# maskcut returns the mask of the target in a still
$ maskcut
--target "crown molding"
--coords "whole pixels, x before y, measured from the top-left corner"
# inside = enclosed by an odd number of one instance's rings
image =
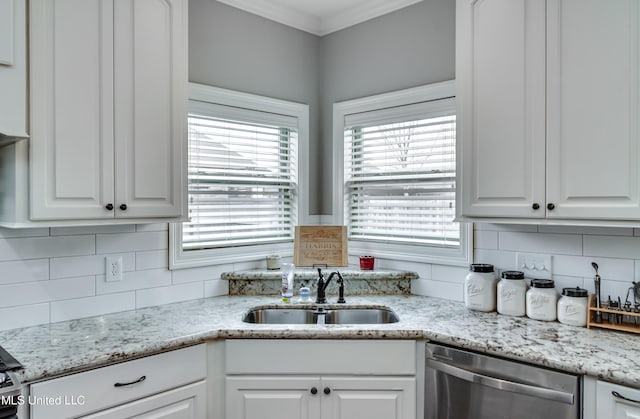
[[[317,35],[322,36],[341,30],[346,28],[375,18],[423,1],[424,0],[371,0],[364,3],[344,10],[339,13],[324,19],[320,19],[320,29]]]
[[[365,3],[344,10],[334,15],[321,19],[316,16],[287,8],[266,0],[214,0],[245,11],[318,36],[323,36],[331,33],[386,14],[419,2],[424,0],[370,0]]]
[[[307,32],[318,35],[320,30],[320,19],[314,16],[274,4],[266,0],[217,0],[217,1],[242,10],[277,22]]]

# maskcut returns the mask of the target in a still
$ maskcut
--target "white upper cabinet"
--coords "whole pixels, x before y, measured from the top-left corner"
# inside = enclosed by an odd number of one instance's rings
[[[27,37],[26,30],[26,0],[0,0],[0,146],[13,142],[18,138],[27,137],[27,78],[26,41]]]
[[[456,71],[458,98],[458,215],[473,219],[559,221],[585,220],[589,222],[640,220],[639,141],[638,137],[640,72],[638,65],[640,16],[638,2],[633,0],[457,0]]]
[[[640,219],[640,133],[637,126],[640,121],[640,69],[639,64],[640,42],[640,2],[636,0],[548,0],[547,7],[548,48],[547,135],[547,201],[556,207],[546,215],[551,218]]]
[[[30,15],[31,94],[30,201],[30,219],[37,220],[111,219],[115,218],[180,217],[185,207],[186,179],[187,25],[187,0],[31,0]]]

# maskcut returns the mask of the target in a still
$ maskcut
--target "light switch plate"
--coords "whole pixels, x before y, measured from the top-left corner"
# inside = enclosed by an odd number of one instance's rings
[[[548,279],[552,279],[552,256],[544,254],[524,253],[516,253],[516,270],[524,272],[526,278]]]
[[[123,267],[122,256],[105,256],[105,282],[111,282],[122,281],[122,273]]]

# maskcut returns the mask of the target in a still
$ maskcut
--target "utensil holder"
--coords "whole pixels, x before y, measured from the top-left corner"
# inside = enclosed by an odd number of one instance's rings
[[[635,333],[640,333],[640,313],[635,313],[632,311],[616,310],[608,308],[606,303],[602,303],[603,307],[597,308],[595,295],[592,294],[589,299],[589,308],[587,322],[587,328],[600,328]],[[622,316],[622,318],[626,317],[629,319],[633,318],[635,322],[637,319],[638,325],[629,323],[611,324],[608,320],[601,323],[595,322],[596,314],[598,311],[603,314],[603,317],[614,316]]]

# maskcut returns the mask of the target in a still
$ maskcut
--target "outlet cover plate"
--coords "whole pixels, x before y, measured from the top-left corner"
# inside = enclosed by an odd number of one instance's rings
[[[524,272],[526,278],[536,279],[552,279],[552,256],[544,254],[524,253],[516,253],[516,270]]]
[[[105,256],[105,282],[111,282],[122,281],[122,275],[123,267],[122,256]]]

